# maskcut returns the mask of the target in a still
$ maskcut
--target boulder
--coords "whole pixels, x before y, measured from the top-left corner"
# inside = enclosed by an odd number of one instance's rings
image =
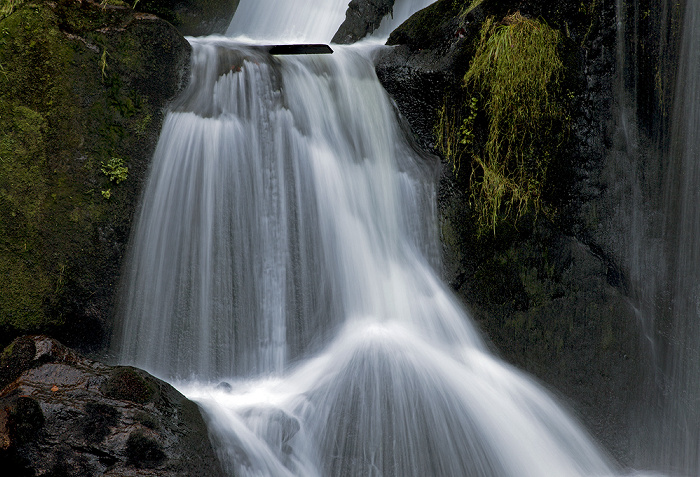
[[[387,15],[392,13],[395,0],[351,0],[346,11],[346,18],[332,39],[332,43],[341,44],[350,44],[360,40],[371,33],[380,26],[382,19]]]
[[[26,336],[16,339],[0,356],[0,457],[5,475],[20,476],[46,475],[79,477],[112,476],[222,476],[221,468],[210,443],[206,427],[198,406],[168,384],[134,367],[110,366],[85,358],[54,340],[44,336]]]

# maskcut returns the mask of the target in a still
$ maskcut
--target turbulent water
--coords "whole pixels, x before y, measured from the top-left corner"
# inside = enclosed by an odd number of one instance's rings
[[[121,362],[134,364],[178,383],[178,387],[204,406],[215,445],[227,474],[241,476],[610,476],[616,471],[575,422],[529,378],[490,355],[468,317],[438,277],[439,257],[436,212],[436,160],[416,150],[376,77],[370,57],[375,46],[334,47],[334,55],[273,58],[251,43],[250,37],[316,41],[329,39],[342,19],[345,1],[242,1],[228,34],[243,33],[246,39],[194,38],[191,83],[165,120],[132,243],[123,296],[117,350]],[[427,1],[398,7],[416,10]]]

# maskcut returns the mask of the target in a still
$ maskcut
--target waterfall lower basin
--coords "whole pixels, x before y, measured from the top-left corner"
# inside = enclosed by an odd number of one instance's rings
[[[445,352],[402,323],[367,321],[346,326],[323,353],[298,365],[283,377],[241,380],[222,386],[203,386],[198,383],[180,383],[181,390],[204,406],[217,451],[229,475],[446,476],[601,476],[614,474],[593,444],[545,393],[515,370],[503,365],[485,352],[468,347]]]
[[[490,354],[468,316],[439,277],[436,190],[438,160],[417,149],[374,73],[371,44],[335,48],[333,55],[276,58],[239,40],[214,37],[192,40],[192,77],[189,87],[168,113],[154,158],[128,257],[115,349],[121,363],[133,364],[169,380],[203,407],[220,460],[229,476],[609,476],[621,473],[562,407],[532,380]]]

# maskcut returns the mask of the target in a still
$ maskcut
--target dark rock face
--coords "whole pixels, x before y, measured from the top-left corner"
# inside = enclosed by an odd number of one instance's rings
[[[228,26],[239,4],[239,0],[142,0],[133,4],[136,10],[155,14],[173,24],[184,36],[202,36],[225,33]]]
[[[52,339],[41,336],[29,336],[16,339],[2,354],[0,362],[0,457],[5,475],[20,476],[44,475],[77,477],[112,476],[223,476],[208,438],[207,430],[197,405],[187,399],[169,385],[140,370],[129,367],[112,367],[84,358]]]
[[[562,32],[561,56],[567,68],[566,88],[571,92],[571,129],[568,140],[550,171],[545,199],[558,211],[555,215],[534,217],[516,227],[500,229],[493,236],[478,236],[470,205],[468,187],[471,165],[463,161],[457,175],[447,163],[443,169],[438,197],[445,278],[472,313],[501,355],[507,360],[528,371],[565,396],[596,437],[624,463],[628,458],[631,421],[645,363],[635,312],[627,295],[626,282],[620,258],[612,253],[615,236],[600,234],[601,224],[611,218],[599,202],[607,188],[600,180],[610,142],[607,132],[612,115],[616,38],[615,1],[596,2],[583,9],[580,2],[510,1],[486,0],[470,11],[465,8],[470,2],[439,1],[415,15],[393,32],[387,44],[394,46],[381,53],[376,63],[377,75],[424,147],[435,151],[435,127],[441,106],[460,108],[465,101],[462,79],[467,70],[484,20],[492,15],[497,21],[514,12],[541,19]]]
[[[437,121],[438,111],[449,95],[461,96],[461,84],[475,50],[475,40],[478,36],[482,22],[494,10],[500,14],[509,11],[502,2],[486,0],[466,14],[462,3],[441,0],[418,12],[393,32],[386,43],[393,48],[381,52],[376,62],[376,71],[384,87],[395,100],[401,112],[409,122],[421,145],[431,150],[435,149],[434,127]]]
[[[6,346],[14,337],[29,333],[48,333],[73,346],[88,350],[102,346],[109,333],[113,296],[143,180],[159,135],[165,105],[181,90],[188,78],[190,46],[172,25],[150,14],[134,12],[131,8],[98,2],[65,0],[58,2],[15,3],[10,13],[0,19],[0,238],[0,273],[4,280],[0,292],[0,346]]]
[[[341,44],[350,44],[360,40],[372,32],[379,27],[383,18],[392,12],[395,0],[350,0],[346,14],[346,18],[332,39],[332,43]]]

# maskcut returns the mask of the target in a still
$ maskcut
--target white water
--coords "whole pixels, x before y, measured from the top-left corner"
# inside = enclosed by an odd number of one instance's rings
[[[331,39],[345,18],[349,0],[289,0],[283,1],[261,0],[241,0],[236,13],[227,31],[228,36],[253,38],[260,41],[291,43],[326,43]],[[431,4],[434,0],[396,0],[391,14],[384,18],[375,34],[386,37],[394,29],[417,11]]]
[[[132,244],[122,303],[122,325],[116,340],[120,359],[177,382],[180,389],[204,405],[217,451],[229,476],[598,476],[614,474],[611,464],[570,417],[530,379],[489,354],[469,318],[437,276],[438,248],[435,198],[436,162],[413,147],[375,75],[371,61],[372,46],[338,47],[331,56],[272,58],[237,39],[190,39],[194,49],[191,85],[165,120]],[[293,40],[316,41],[332,37],[340,1],[242,2],[233,25],[251,26],[244,34],[264,38],[284,36],[261,18],[284,17]],[[214,387],[220,380],[230,382],[230,389]]]

